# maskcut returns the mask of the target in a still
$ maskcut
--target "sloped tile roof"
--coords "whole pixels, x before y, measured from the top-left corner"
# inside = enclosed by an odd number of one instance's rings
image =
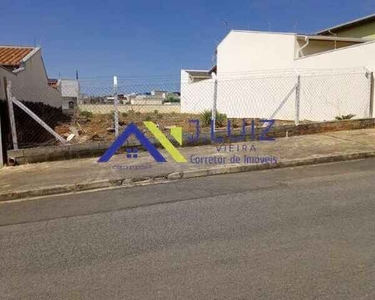
[[[21,61],[25,57],[35,49],[31,47],[24,47],[4,46],[0,46],[0,65],[9,66],[19,66]]]

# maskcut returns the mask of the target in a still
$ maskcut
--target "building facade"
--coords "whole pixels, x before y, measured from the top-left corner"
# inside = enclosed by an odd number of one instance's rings
[[[57,90],[48,85],[48,78],[42,57],[41,48],[37,47],[5,46],[0,46],[0,99],[5,99],[5,93],[4,78],[12,83],[12,93],[19,101],[38,102],[54,107],[61,107],[62,105],[61,95]]]
[[[295,85],[299,74],[307,74],[305,70],[312,70],[352,68],[363,68],[363,79],[358,79],[365,88],[369,88],[371,84],[367,86],[366,73],[375,71],[375,16],[370,16],[359,21],[355,21],[313,34],[281,33],[233,30],[221,41],[216,50],[216,66],[210,70],[181,70],[181,111],[188,113],[200,113],[204,110],[211,109],[215,97],[217,104],[217,109],[232,118],[255,117],[261,117],[266,118],[274,115],[280,104]],[[316,79],[316,83],[309,82],[310,88],[314,90],[315,95],[304,93],[304,101],[311,106],[317,96],[334,99],[338,97],[335,93],[340,90],[342,95],[338,100],[340,109],[333,110],[329,112],[320,106],[321,113],[316,110],[300,117],[313,120],[322,120],[333,119],[336,114],[347,113],[351,108],[344,102],[352,101],[357,98],[356,88],[350,86],[347,81],[338,79],[332,82],[333,86],[327,86]],[[291,100],[289,107],[284,106],[282,111],[278,112],[277,117],[290,119],[291,113],[295,109]],[[350,113],[363,116],[370,113],[358,105],[358,110]],[[364,92],[360,97],[367,97]]]

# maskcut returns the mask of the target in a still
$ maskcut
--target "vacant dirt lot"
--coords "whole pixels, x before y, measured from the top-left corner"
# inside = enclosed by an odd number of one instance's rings
[[[114,140],[114,127],[113,114],[94,114],[88,113],[80,116],[74,117],[69,124],[61,124],[55,128],[58,133],[67,138],[72,133],[77,133],[78,131],[79,136],[75,136],[71,143],[82,143],[90,141],[110,141]],[[120,132],[125,128],[128,123],[134,122],[142,131],[144,127],[143,121],[152,121],[160,126],[158,127],[167,134],[171,126],[178,126],[183,128],[183,132],[194,134],[196,131],[196,124],[189,122],[191,120],[200,120],[200,127],[203,132],[209,132],[209,125],[205,124],[204,119],[202,114],[189,114],[167,113],[162,114],[156,111],[152,113],[138,113],[140,112],[123,113],[119,115]],[[242,119],[231,119],[232,128],[238,128],[242,126]],[[276,125],[282,125],[293,124],[293,121],[276,120]],[[226,128],[226,121],[225,117],[218,128]],[[251,123],[251,119],[247,119],[246,124],[248,127]],[[257,126],[259,123],[259,119],[255,119]],[[148,135],[147,130],[144,134]]]

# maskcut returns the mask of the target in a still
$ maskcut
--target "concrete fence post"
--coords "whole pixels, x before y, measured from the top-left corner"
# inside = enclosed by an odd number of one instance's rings
[[[115,137],[117,138],[119,134],[119,120],[118,101],[118,81],[117,76],[114,76],[113,79],[114,100],[114,121]]]
[[[211,120],[212,123],[211,127],[213,132],[217,131],[216,130],[216,123],[217,105],[217,90],[218,84],[217,77],[215,73],[212,74],[214,81],[214,85],[213,102]]]
[[[301,77],[299,74],[297,77],[296,93],[295,102],[295,125],[297,126],[299,125],[300,117],[300,93],[301,81]]]
[[[4,166],[5,162],[5,157],[3,151],[3,144],[2,127],[1,122],[2,124],[1,115],[1,111],[0,114],[0,168],[2,168]],[[0,108],[1,110],[1,106]]]
[[[5,78],[6,90],[6,96],[7,100],[9,117],[10,121],[11,132],[12,138],[13,148],[14,150],[18,150],[18,140],[17,135],[15,118],[14,111],[13,103],[12,98],[13,98],[12,93],[12,85],[11,81],[7,81]]]

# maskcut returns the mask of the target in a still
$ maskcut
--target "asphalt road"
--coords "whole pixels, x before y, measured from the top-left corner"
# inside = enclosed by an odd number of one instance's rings
[[[359,161],[218,176],[126,189],[118,189],[0,204],[0,299],[101,299],[242,299],[375,299],[375,159]]]

